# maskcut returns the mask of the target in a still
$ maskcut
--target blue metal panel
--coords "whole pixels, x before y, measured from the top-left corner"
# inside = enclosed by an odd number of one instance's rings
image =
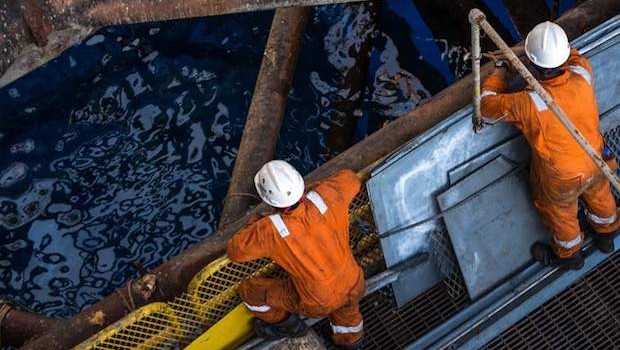
[[[475,300],[531,262],[530,247],[536,240],[545,240],[548,236],[532,204],[528,189],[528,174],[522,167],[501,178],[458,205],[450,209],[444,217],[457,260],[470,298]],[[460,182],[462,183],[472,178],[482,186],[485,182],[483,178],[487,176],[487,180],[493,179],[494,175],[478,175],[498,161],[496,161]],[[462,191],[465,196],[469,191]]]
[[[500,155],[516,163],[523,163],[529,160],[531,154],[529,146],[524,137],[518,136],[480,155],[466,163],[451,170],[448,173],[450,184],[454,184],[495,158]]]
[[[437,196],[437,201],[442,212],[446,212],[447,210],[478,193],[484,188],[495,182],[506,175],[518,166],[516,163],[509,160],[502,155],[499,155],[485,165],[470,173],[463,179],[450,187],[449,189]]]

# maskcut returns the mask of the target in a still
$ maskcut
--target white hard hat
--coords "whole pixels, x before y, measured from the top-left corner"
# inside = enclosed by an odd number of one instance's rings
[[[273,160],[262,166],[255,176],[254,180],[256,189],[262,200],[273,207],[282,208],[290,207],[299,201],[303,195],[304,191],[304,182],[303,178],[297,170],[287,162],[280,160]]]
[[[552,22],[546,21],[535,26],[528,34],[525,41],[525,51],[528,58],[536,65],[543,68],[555,68],[560,66],[566,62],[570,54],[570,45],[565,31],[558,25]]]

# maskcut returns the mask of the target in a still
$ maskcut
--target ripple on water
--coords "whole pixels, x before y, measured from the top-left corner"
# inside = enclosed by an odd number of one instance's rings
[[[28,172],[28,165],[20,162],[16,162],[9,165],[9,167],[0,173],[0,188],[7,188],[12,186],[25,178]]]

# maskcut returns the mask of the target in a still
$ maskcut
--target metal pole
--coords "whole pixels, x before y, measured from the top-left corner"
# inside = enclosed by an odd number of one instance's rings
[[[481,114],[481,101],[480,82],[481,84],[480,71],[481,54],[480,43],[480,28],[477,23],[473,22],[471,16],[473,12],[470,12],[471,32],[471,42],[472,50],[471,54],[472,66],[472,70],[474,79],[473,92],[473,110],[472,121],[473,129],[476,133],[481,130],[483,126],[483,122]]]
[[[256,194],[253,178],[256,173],[265,163],[273,159],[287,103],[289,90],[292,83],[297,62],[303,39],[304,30],[312,9],[309,7],[279,8],[275,13],[256,84],[234,166],[230,183],[220,219],[219,227],[223,227],[235,221],[253,205],[260,203],[260,199]]]
[[[54,327],[60,325],[65,320],[56,319],[17,309],[12,306],[7,302],[0,300],[0,346],[7,346],[20,347],[28,341],[48,331]]]
[[[551,96],[540,84],[494,29],[486,20],[484,13],[477,9],[472,9],[469,15],[470,21],[480,26],[484,31],[499,48],[519,73],[542,99],[560,121],[566,129],[608,179],[616,190],[620,191],[620,180],[613,172],[597,152],[593,148],[564,112],[553,100]]]

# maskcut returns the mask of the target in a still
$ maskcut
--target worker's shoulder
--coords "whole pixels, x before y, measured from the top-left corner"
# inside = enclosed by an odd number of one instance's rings
[[[360,184],[360,181],[356,173],[349,169],[344,169],[338,171],[322,181],[313,189],[322,194],[327,194],[344,192],[348,192],[350,188],[359,188]]]
[[[261,217],[249,224],[248,227],[252,228],[263,233],[270,233],[275,231],[274,225],[274,221],[277,221],[276,216],[281,217],[279,213],[272,213],[270,214],[265,214]]]
[[[326,183],[332,182],[345,185],[350,184],[359,183],[360,181],[356,173],[350,169],[343,169],[336,172],[325,180]]]

